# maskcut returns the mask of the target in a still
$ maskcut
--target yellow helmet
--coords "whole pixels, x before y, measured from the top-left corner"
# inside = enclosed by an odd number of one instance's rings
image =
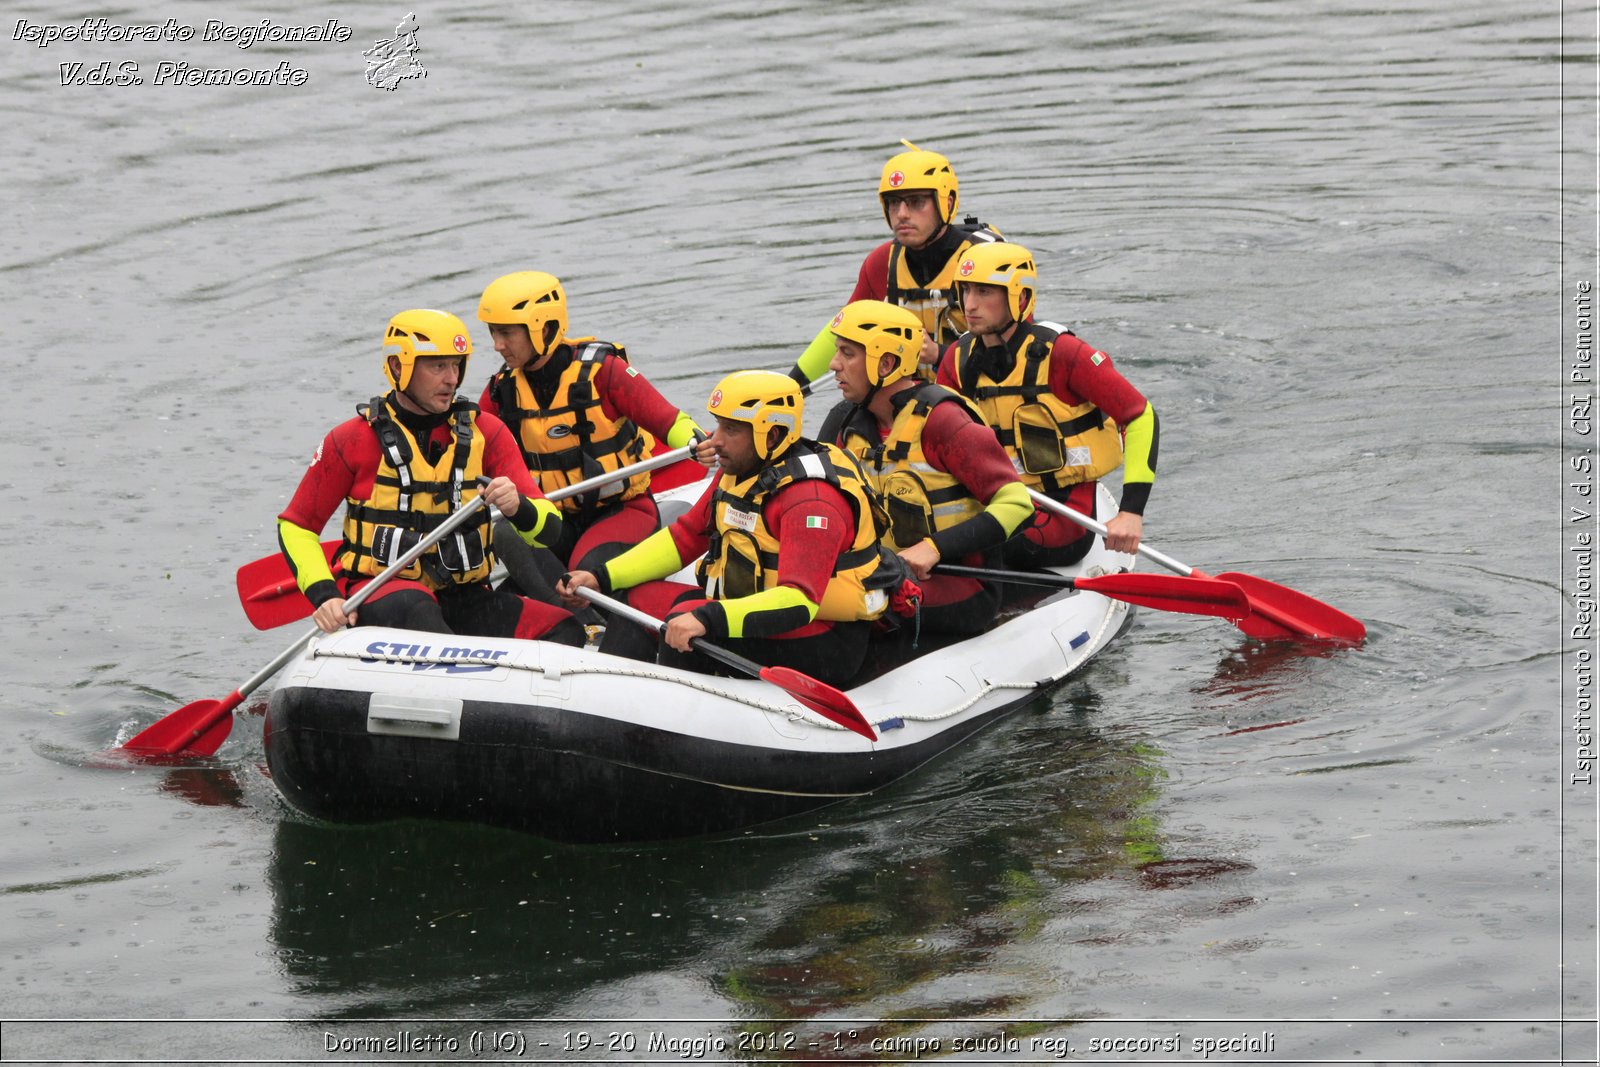
[[[383,344],[385,374],[394,388],[403,390],[408,387],[415,361],[419,358],[455,357],[461,359],[461,374],[464,381],[467,362],[472,350],[470,336],[464,323],[456,316],[447,312],[429,309],[412,309],[397,314],[389,320]],[[398,357],[400,368],[398,377],[388,363],[390,354]]]
[[[835,335],[862,345],[866,350],[866,376],[872,386],[886,385],[911,375],[917,368],[925,334],[923,326],[917,315],[909,310],[881,300],[858,300],[847,305],[831,320],[830,331]],[[886,355],[894,357],[897,365],[886,375],[879,377],[880,358]]]
[[[767,460],[782,454],[798,439],[803,415],[803,397],[799,385],[788,375],[770,371],[749,370],[735,372],[723,378],[713,391],[708,402],[708,410],[713,416],[751,424],[755,451],[760,459]],[[774,428],[786,430],[784,437],[769,450],[769,431]]]
[[[1009,307],[1014,320],[1022,320],[1025,313],[1032,314],[1036,298],[1037,272],[1031,252],[1019,245],[1007,242],[993,242],[973,245],[966,250],[957,267],[954,280],[958,299],[965,284],[976,283],[999,285],[1006,287]],[[1021,299],[1024,292],[1028,294],[1026,303]]]
[[[958,182],[948,159],[940,154],[919,149],[908,141],[901,140],[908,150],[891,157],[885,165],[880,178],[879,196],[884,208],[885,218],[889,221],[888,205],[883,199],[886,193],[906,190],[928,190],[933,192],[941,220],[947,224],[954,222],[959,206]]]
[[[540,357],[548,356],[564,340],[568,325],[567,301],[560,281],[551,274],[540,271],[524,271],[508,274],[496,279],[485,289],[479,305],[478,318],[487,324],[526,324],[535,354]],[[548,328],[553,322],[557,328],[552,333]]]

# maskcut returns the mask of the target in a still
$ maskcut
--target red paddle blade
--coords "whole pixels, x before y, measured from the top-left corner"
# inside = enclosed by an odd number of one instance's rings
[[[1250,615],[1250,604],[1243,590],[1234,583],[1216,579],[1140,573],[1125,573],[1075,579],[1073,583],[1076,589],[1093,591],[1109,597],[1160,610],[1215,616],[1235,621]]]
[[[874,741],[879,738],[872,726],[846,694],[790,667],[763,667],[760,672],[761,678],[785,690],[807,707],[828,719]]]
[[[241,604],[251,623],[258,629],[270,629],[309,617],[315,610],[299,589],[287,561],[280,552],[240,566],[236,576],[236,586]],[[337,539],[321,543],[331,566],[341,542]]]
[[[243,700],[243,695],[237,690],[222,700],[204,699],[190,703],[168,714],[129,740],[121,747],[137,756],[158,756],[185,755],[208,756],[216,752],[229,735],[232,725],[232,712]]]
[[[1251,614],[1237,623],[1250,636],[1267,639],[1306,638],[1340,641],[1355,644],[1365,640],[1366,628],[1360,621],[1329,605],[1296,590],[1249,574],[1228,572],[1214,577],[1237,584],[1248,597]]]
[[[293,580],[275,585],[264,585],[250,592],[240,588],[240,601],[250,622],[258,629],[267,630],[310,617],[315,610],[308,599],[302,594]]]

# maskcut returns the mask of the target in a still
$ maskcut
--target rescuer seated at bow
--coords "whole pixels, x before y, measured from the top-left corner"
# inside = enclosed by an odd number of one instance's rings
[[[743,370],[721,380],[707,405],[717,424],[711,438],[722,473],[685,516],[592,572],[580,570],[568,574],[557,589],[576,606],[576,588],[627,592],[629,604],[669,623],[660,638],[634,624],[613,620],[600,651],[712,672],[716,665],[691,651],[690,640],[703,636],[763,665],[790,667],[834,685],[846,684],[864,661],[871,620],[884,613],[888,597],[878,586],[881,557],[877,520],[866,484],[855,459],[838,447],[800,438],[804,402],[798,385],[786,374]],[[697,559],[699,585],[663,580]]]
[[[940,365],[938,381],[972,399],[1000,440],[1025,485],[1084,514],[1094,515],[1097,480],[1123,466],[1123,485],[1118,513],[1107,522],[1106,547],[1132,554],[1141,540],[1143,514],[1155,477],[1160,424],[1153,406],[1114,367],[1110,358],[1056,323],[1034,322],[1037,271],[1031,252],[1015,243],[993,243],[970,248],[957,269],[957,286],[969,331],[950,347]],[[1004,546],[1008,566],[1031,569],[1078,562],[1093,544],[1090,532],[1068,519],[1040,509],[1033,522]]]
[[[942,350],[966,329],[963,312],[954,292],[955,271],[965,252],[975,245],[1003,239],[997,231],[971,216],[958,223],[959,183],[947,157],[902,141],[908,150],[892,156],[882,168],[879,186],[880,205],[893,237],[871,251],[862,264],[850,301],[876,299],[909,309],[919,320],[926,334],[915,374],[931,382]],[[825,325],[788,373],[804,386],[825,375],[835,350],[833,330]]]
[[[870,486],[882,500],[889,521],[884,540],[902,559],[922,590],[920,629],[932,632],[967,634],[980,632],[994,624],[1002,600],[999,587],[970,578],[930,573],[939,560],[979,567],[994,562],[985,559],[1029,520],[1035,507],[993,432],[970,402],[951,389],[916,378],[915,371],[925,335],[920,320],[908,310],[882,301],[866,300],[849,303],[832,321],[836,352],[830,365],[844,399],[826,419],[818,438],[841,446],[857,458]]]
[[[597,475],[614,471],[651,457],[658,441],[673,450],[702,438],[701,461],[710,467],[715,459],[694,419],[673,405],[629,362],[623,346],[589,337],[568,338],[568,303],[560,280],[545,272],[521,271],[497,278],[483,292],[478,311],[505,366],[488,381],[478,404],[505,423],[520,446],[526,466],[546,494]],[[545,581],[552,582],[567,569],[592,569],[658,530],[661,519],[649,490],[651,477],[647,471],[559,502],[564,520],[559,535],[549,542],[554,557],[542,557]],[[513,568],[513,576],[527,587],[527,572]],[[502,548],[510,566],[515,544]]]
[[[540,639],[581,646],[585,634],[566,609],[490,588],[488,577],[494,566],[487,508],[428,550],[385,584],[353,614],[344,611],[345,600],[480,493],[533,545],[560,535],[561,513],[539,493],[506,426],[456,394],[471,353],[471,340],[460,318],[445,312],[418,308],[392,317],[383,340],[384,369],[392,390],[357,407],[357,416],[335,427],[320,444],[293,497],[277,521],[280,545],[300,588],[315,607],[314,621],[325,632],[360,623],[425,631]],[[331,570],[318,536],[341,502],[344,506],[343,538]]]

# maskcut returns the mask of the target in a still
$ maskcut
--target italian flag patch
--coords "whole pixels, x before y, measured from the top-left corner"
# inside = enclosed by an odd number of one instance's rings
[[[811,529],[828,529],[828,524],[827,518],[823,516],[807,516],[805,524],[806,528]]]

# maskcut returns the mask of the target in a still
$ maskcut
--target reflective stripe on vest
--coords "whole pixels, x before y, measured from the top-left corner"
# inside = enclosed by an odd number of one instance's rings
[[[358,407],[358,413],[367,420],[379,442],[381,456],[368,499],[347,498],[342,544],[336,559],[343,573],[375,576],[479,492],[478,479],[483,472],[484,435],[476,428],[477,405],[458,399],[448,412],[453,444],[433,463],[427,462],[423,448],[399,418],[390,393]],[[493,568],[489,515],[486,509],[402,570],[397,577],[420,581],[434,589],[486,579]]]
[[[627,418],[608,419],[592,380],[610,353],[626,361],[623,348],[585,337],[567,342],[575,347],[572,359],[562,373],[549,406],[540,404],[526,374],[520,369],[499,371],[491,386],[501,417],[517,438],[530,471],[546,496],[565,486],[639,462],[653,454],[653,439]],[[604,502],[630,499],[647,492],[650,481],[648,472],[603,487],[596,493],[557,502],[567,512],[576,512]]]
[[[1088,401],[1071,406],[1054,394],[1049,383],[1049,364],[1054,341],[1066,330],[1055,323],[1019,323],[1022,336],[1011,371],[1005,379],[997,383],[986,375],[975,375],[971,363],[976,340],[972,334],[963,335],[956,349],[956,377],[962,393],[974,402],[1007,451],[1023,483],[1047,493],[1105,476],[1122,465],[1122,442],[1115,422]]]
[[[891,245],[885,301],[908,309],[918,316],[928,334],[941,350],[966,331],[966,324],[955,286],[956,271],[965,251],[974,244],[1001,240],[1000,235],[981,223],[952,224],[951,229],[963,236],[961,243],[926,286],[918,285],[905,260],[905,249],[897,243]],[[919,366],[918,376],[931,381],[931,367]]]
[[[841,490],[853,508],[856,532],[849,550],[840,554],[822,598],[817,618],[826,621],[851,621],[877,618],[887,608],[887,596],[882,590],[868,587],[881,559],[877,520],[864,476],[853,457],[838,447],[801,439],[777,462],[742,480],[724,473],[713,492],[711,539],[697,572],[712,599],[733,599],[777,586],[779,542],[765,523],[764,506],[774,494],[796,481],[817,477]]]
[[[951,474],[929,464],[921,440],[930,414],[936,405],[947,402],[959,403],[980,424],[984,418],[970,401],[947,388],[932,384],[923,384],[910,391],[911,398],[899,406],[887,438],[881,438],[876,419],[862,409],[845,426],[841,434],[845,449],[856,456],[872,489],[882,498],[889,520],[885,541],[897,552],[909,548],[933,532],[948,529],[983,511],[985,507]]]

